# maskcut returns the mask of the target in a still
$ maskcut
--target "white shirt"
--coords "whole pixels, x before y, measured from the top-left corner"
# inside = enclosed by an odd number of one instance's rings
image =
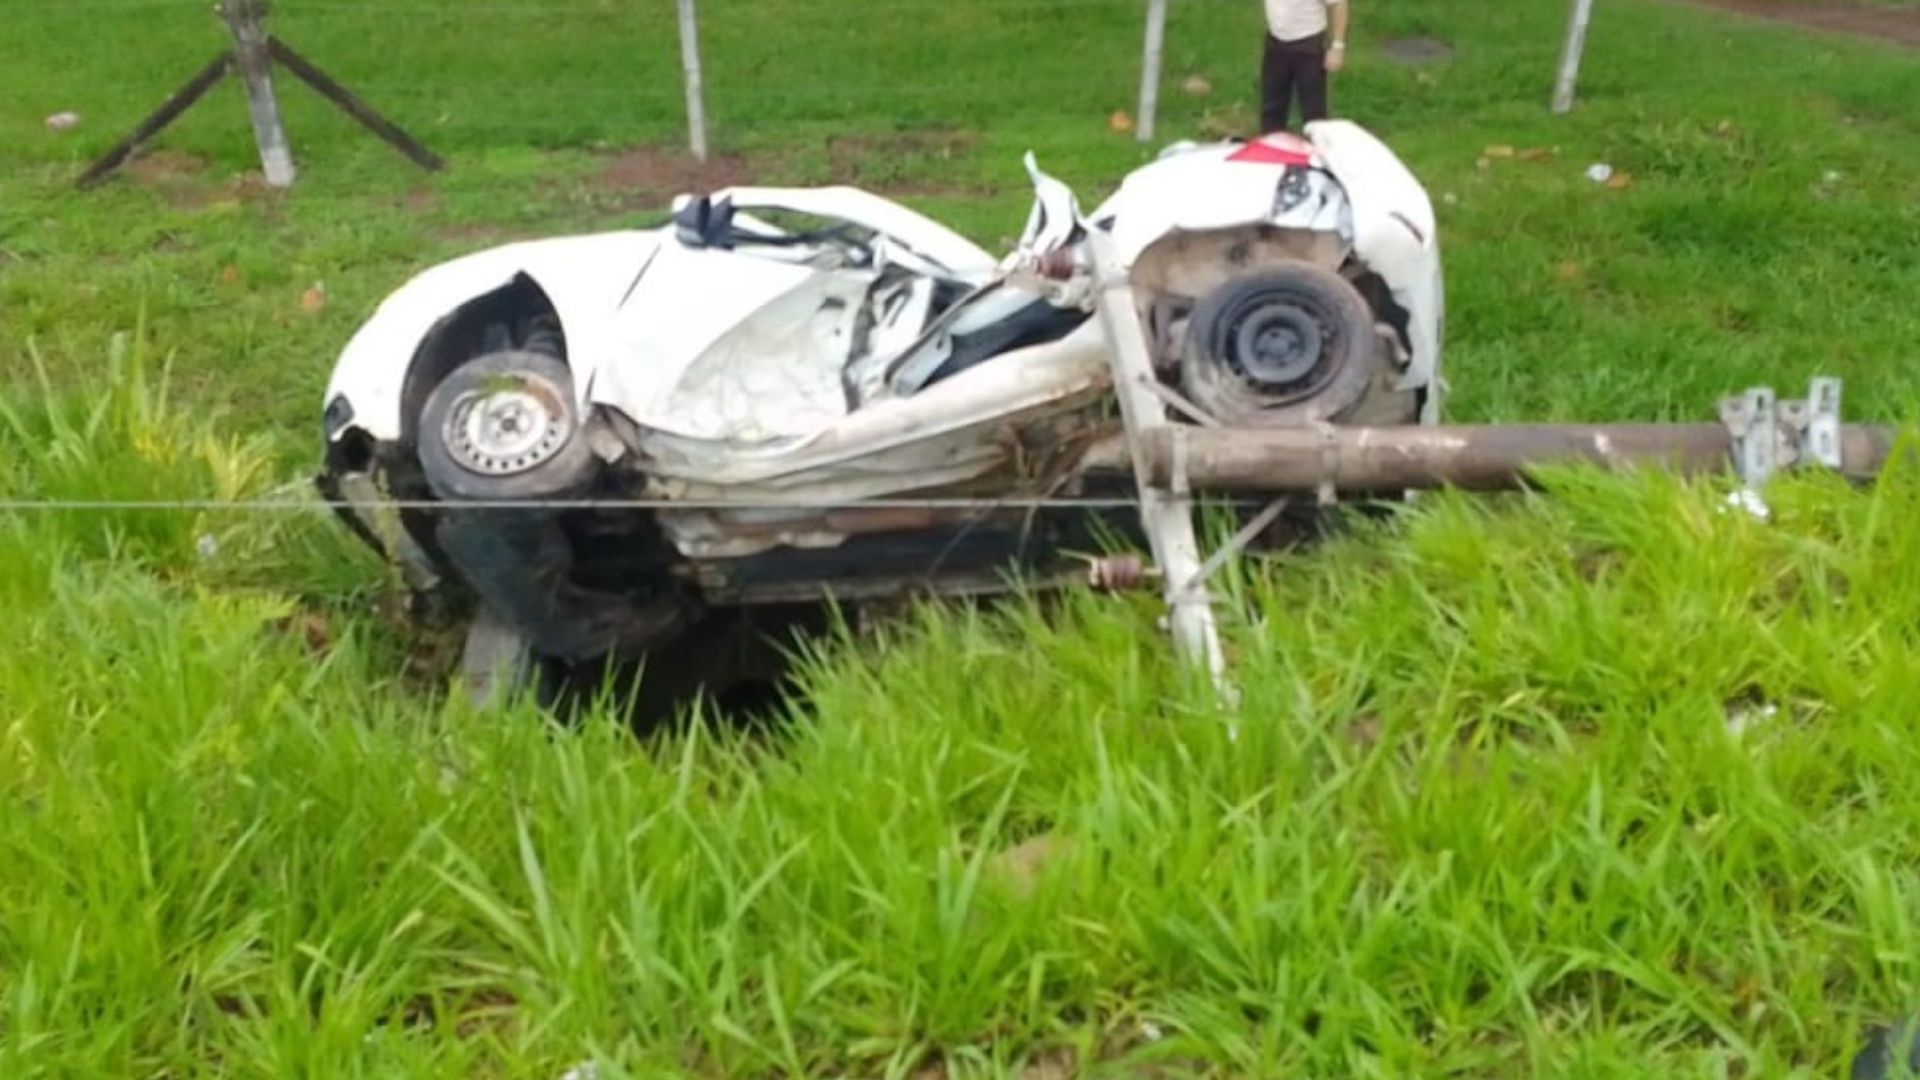
[[[1326,31],[1329,25],[1327,9],[1337,5],[1344,0],[1265,0],[1265,9],[1269,31],[1275,39],[1286,42],[1302,40]]]

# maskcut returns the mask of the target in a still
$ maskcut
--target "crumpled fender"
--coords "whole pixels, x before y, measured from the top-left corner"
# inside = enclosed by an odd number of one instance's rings
[[[398,441],[403,434],[402,397],[408,374],[424,338],[440,320],[466,304],[525,276],[542,290],[555,308],[568,342],[568,358],[580,404],[586,403],[596,371],[610,360],[610,346],[618,337],[610,330],[622,297],[665,236],[660,230],[632,230],[519,242],[477,252],[430,268],[389,294],[349,341],[337,361],[324,398],[328,405],[343,397],[352,411],[349,424],[381,441]]]
[[[1277,187],[1286,170],[1286,164],[1255,160],[1228,160],[1242,147],[1229,143],[1203,145],[1177,144],[1156,160],[1128,173],[1117,190],[1089,216],[1096,223],[1108,222],[1116,253],[1128,267],[1152,244],[1175,232],[1205,232],[1273,222]],[[1341,222],[1306,218],[1295,223],[1298,227],[1337,229]]]
[[[1307,203],[1277,218],[1275,192],[1288,164],[1304,151],[1292,136],[1273,136],[1255,143],[1174,144],[1153,162],[1134,171],[1089,218],[1107,224],[1121,258],[1128,265],[1161,238],[1178,231],[1200,232],[1266,224],[1340,232],[1350,240],[1354,255],[1380,276],[1409,318],[1410,363],[1399,388],[1431,387],[1436,383],[1444,315],[1444,293],[1435,214],[1424,187],[1384,142],[1352,121],[1330,120],[1306,124],[1303,137],[1314,164],[1332,176],[1345,195],[1345,210],[1336,217]],[[1429,394],[1429,422],[1439,395]]]
[[[1354,253],[1384,281],[1397,303],[1408,313],[1411,361],[1401,383],[1402,389],[1430,386],[1437,376],[1444,315],[1444,288],[1435,214],[1428,193],[1398,157],[1382,141],[1352,122],[1333,120],[1307,124],[1306,131],[1325,167],[1344,188],[1352,207]],[[1439,395],[1429,394],[1430,413]]]

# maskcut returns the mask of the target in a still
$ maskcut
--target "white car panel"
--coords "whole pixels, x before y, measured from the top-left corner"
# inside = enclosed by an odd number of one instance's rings
[[[626,231],[516,243],[475,253],[440,265],[419,274],[388,297],[346,345],[330,380],[325,400],[344,394],[354,410],[353,426],[384,442],[402,438],[401,397],[409,368],[424,337],[440,320],[465,304],[506,285],[523,273],[539,285],[554,305],[569,337],[576,389],[583,401],[595,369],[609,354],[608,323],[621,295],[661,242],[659,234],[649,231]]]
[[[1391,150],[1372,134],[1349,121],[1325,121],[1307,125],[1307,132],[1330,171],[1345,189],[1353,208],[1355,254],[1382,278],[1398,303],[1408,314],[1412,358],[1400,388],[1429,387],[1437,377],[1444,302],[1444,290],[1434,211],[1424,188]],[[1434,422],[1440,394],[1429,394],[1427,422]]]
[[[672,402],[676,386],[701,356],[760,312],[796,293],[809,294],[834,278],[806,265],[744,256],[725,250],[690,249],[669,238],[662,241],[655,259],[614,316],[588,329],[589,339],[576,344],[574,326],[566,324],[570,357],[583,349],[619,357],[619,361],[599,368],[590,393],[591,402],[616,409],[635,421],[689,434],[711,430],[710,416],[674,416]]]

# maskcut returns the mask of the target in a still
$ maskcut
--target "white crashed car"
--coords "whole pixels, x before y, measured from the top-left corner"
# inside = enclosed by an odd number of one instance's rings
[[[476,600],[481,625],[533,655],[562,661],[653,652],[719,611],[1003,589],[1012,569],[1042,581],[1108,533],[1135,529],[1132,513],[981,503],[1127,492],[1128,479],[1087,456],[1117,425],[1106,338],[1091,306],[1089,231],[1104,230],[1129,272],[1139,314],[1177,416],[1207,415],[1228,425],[1431,423],[1436,417],[1443,292],[1434,216],[1424,189],[1381,141],[1348,121],[1247,141],[1176,145],[1133,173],[1091,214],[1027,159],[1037,195],[1024,238],[1004,260],[899,204],[853,188],[736,188],[678,199],[668,224],[499,246],[429,269],[391,294],[346,346],[325,394],[323,494],[352,505],[348,523],[400,565],[419,594]]]

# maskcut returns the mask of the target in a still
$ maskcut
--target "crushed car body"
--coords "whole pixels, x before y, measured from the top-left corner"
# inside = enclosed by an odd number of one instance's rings
[[[1123,260],[1161,393],[1175,414],[1197,424],[1281,428],[1328,424],[1432,424],[1438,422],[1443,296],[1434,214],[1423,188],[1382,142],[1349,121],[1248,141],[1176,145],[1129,175],[1091,213],[1028,156],[1035,202],[1017,247],[999,259],[942,225],[885,198],[852,188],[734,188],[678,198],[661,226],[503,245],[430,268],[388,296],[343,350],[326,393],[324,493],[347,506],[348,523],[403,567],[415,589],[465,592],[544,656],[567,660],[652,650],[718,608],[1004,589],[1012,569],[1043,580],[1130,519],[1051,503],[1125,488],[1125,475],[1094,450],[1117,431],[1109,340],[1094,312],[1090,233]]]

